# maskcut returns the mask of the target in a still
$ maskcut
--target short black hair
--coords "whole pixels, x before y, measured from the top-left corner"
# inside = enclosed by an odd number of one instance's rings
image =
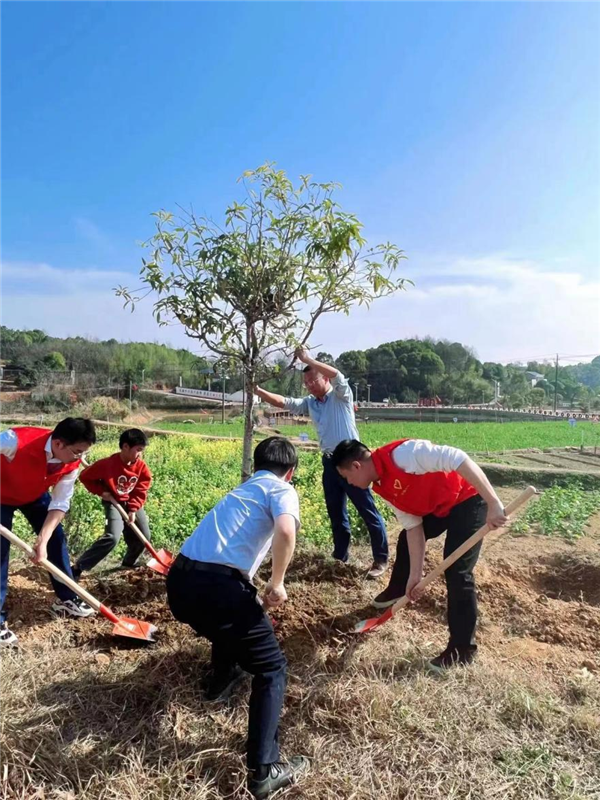
[[[306,365],[301,372],[306,373],[312,370],[314,368],[310,365]]]
[[[257,445],[254,451],[254,471],[263,470],[267,470],[272,472],[279,477],[285,475],[291,468],[295,468],[298,462],[298,458],[296,450],[294,446],[289,440],[284,437],[278,436],[272,436],[264,440]]]
[[[131,428],[133,429],[128,429],[122,432],[119,439],[119,447],[122,448],[125,444],[131,447],[136,446],[142,446],[146,447],[148,444],[148,439],[145,433],[141,429]]]
[[[64,440],[65,444],[70,445],[80,442],[84,442],[93,445],[96,441],[96,434],[93,422],[89,419],[80,417],[76,418],[68,417],[59,422],[52,432],[52,439],[59,439]]]
[[[332,463],[335,468],[346,468],[352,461],[362,461],[370,451],[368,447],[356,439],[351,440],[347,439],[340,442],[333,451],[332,458]]]

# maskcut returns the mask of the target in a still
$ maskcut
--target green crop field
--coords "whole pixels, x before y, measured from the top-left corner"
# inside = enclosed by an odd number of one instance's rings
[[[380,422],[358,423],[359,436],[368,446],[378,446],[397,439],[407,437],[428,439],[434,442],[459,447],[470,453],[480,453],[529,448],[542,448],[571,446],[600,447],[600,423],[578,422],[573,428],[566,421],[527,422],[442,423],[418,422]],[[160,429],[200,433],[205,435],[239,437],[243,436],[243,424],[240,419],[225,424],[161,422],[155,426]],[[297,436],[304,432],[312,440],[316,440],[316,432],[313,425],[282,425],[276,428],[284,435]]]

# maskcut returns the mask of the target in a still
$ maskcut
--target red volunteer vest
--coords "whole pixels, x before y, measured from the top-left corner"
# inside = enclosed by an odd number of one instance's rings
[[[63,476],[77,469],[82,461],[79,460],[63,464],[56,471],[49,474],[45,446],[52,430],[32,427],[14,427],[18,442],[17,450],[12,462],[2,455],[0,459],[0,503],[15,506],[25,505],[38,499],[51,487],[57,484]]]
[[[372,452],[373,461],[380,480],[372,485],[372,490],[401,511],[409,514],[423,517],[429,514],[439,517],[446,517],[453,507],[477,494],[477,490],[457,472],[435,472],[418,475],[408,473],[398,467],[393,460],[392,454],[394,449],[409,439],[402,439],[384,446]]]

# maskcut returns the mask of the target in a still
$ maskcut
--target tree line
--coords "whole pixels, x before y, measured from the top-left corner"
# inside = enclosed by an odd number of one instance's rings
[[[504,364],[480,361],[472,348],[456,342],[426,338],[398,340],[364,350],[346,350],[335,359],[327,352],[318,352],[315,358],[335,365],[347,376],[358,399],[410,403],[422,398],[439,397],[442,402],[453,404],[487,403],[494,400],[496,381],[503,405],[513,408],[552,405],[555,393],[560,404],[595,410],[600,408],[600,357],[596,357],[592,362],[558,367],[557,381],[555,363]],[[243,379],[232,363],[226,368],[188,351],[154,343],[122,343],[115,340],[95,341],[81,337],[61,338],[49,336],[42,330],[13,330],[2,326],[2,359],[7,369],[15,370],[15,383],[24,387],[35,386],[54,372],[75,370],[75,374],[93,374],[104,387],[132,382],[142,385],[170,388],[178,385],[180,378],[185,386],[221,390],[226,375],[226,391],[236,391],[242,387]],[[282,359],[275,367],[274,375],[265,384],[269,389],[287,395],[302,395],[302,372],[287,369],[290,363]]]
[[[479,361],[473,349],[460,343],[429,338],[407,339],[384,343],[372,349],[344,351],[335,359],[324,351],[315,356],[319,360],[334,364],[347,376],[358,400],[385,401],[407,403],[418,402],[419,398],[438,398],[446,404],[490,403],[499,391],[501,405],[510,408],[538,407],[552,405],[555,395],[558,404],[572,406],[579,405],[583,411],[600,409],[600,355],[590,363],[556,367],[554,363],[536,362],[506,364]],[[301,392],[301,381],[293,372],[284,373],[282,361],[281,377],[275,377],[268,386],[273,390],[292,395]]]
[[[14,330],[1,326],[2,359],[15,384],[23,388],[30,388],[51,377],[51,373],[59,371],[70,372],[74,370],[76,383],[80,375],[93,376],[98,385],[105,387],[132,382],[139,384],[174,386],[178,384],[180,375],[185,385],[201,385],[204,381],[202,371],[208,367],[207,360],[191,353],[185,349],[175,349],[164,344],[150,343],[122,343],[114,339],[96,341],[80,337],[61,338],[49,336],[42,330]]]

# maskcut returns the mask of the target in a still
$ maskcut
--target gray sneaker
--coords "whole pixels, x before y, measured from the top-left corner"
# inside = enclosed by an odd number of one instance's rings
[[[0,627],[0,647],[16,647],[18,643],[18,639],[16,635],[8,628],[8,622],[3,622]]]
[[[269,765],[267,775],[261,779],[257,779],[254,775],[252,771],[248,779],[248,790],[256,800],[263,800],[273,793],[280,789],[293,784],[308,771],[310,764],[309,760],[304,756],[298,755],[291,758],[289,762],[276,762]]]
[[[60,600],[55,601],[51,607],[51,612],[54,616],[59,617],[69,616],[75,618],[83,618],[88,617],[97,613],[89,605],[79,598],[64,601]]]

